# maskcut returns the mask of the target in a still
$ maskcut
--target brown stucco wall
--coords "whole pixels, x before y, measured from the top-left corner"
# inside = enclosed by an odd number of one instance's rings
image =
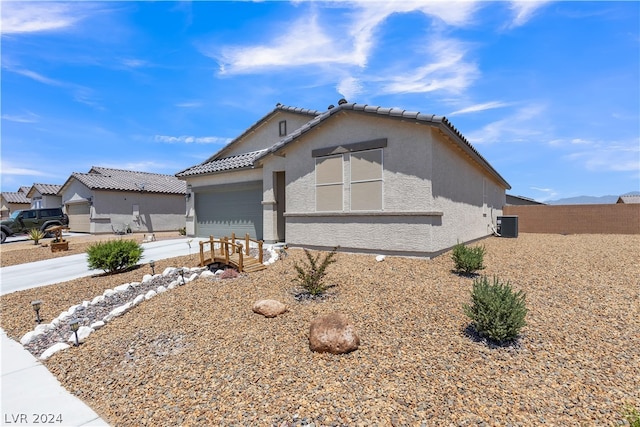
[[[518,215],[518,232],[530,233],[573,234],[640,234],[640,204],[635,205],[617,204],[600,204],[596,205],[540,205],[518,206],[507,205],[503,207],[503,215]]]

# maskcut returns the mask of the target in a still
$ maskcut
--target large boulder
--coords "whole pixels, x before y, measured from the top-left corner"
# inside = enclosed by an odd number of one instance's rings
[[[266,299],[268,300],[260,300],[254,303],[253,308],[253,312],[260,314],[268,318],[272,318],[284,313],[288,310],[286,305],[276,300]]]
[[[357,350],[360,344],[360,340],[354,326],[344,314],[340,313],[331,313],[314,319],[311,323],[309,335],[309,346],[312,351],[319,352],[327,352],[335,354],[342,354]]]

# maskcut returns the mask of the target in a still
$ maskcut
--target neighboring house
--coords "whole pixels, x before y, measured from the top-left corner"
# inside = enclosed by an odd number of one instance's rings
[[[616,203],[619,204],[639,204],[640,202],[640,195],[623,195],[618,198]]]
[[[62,206],[61,197],[57,194],[62,185],[54,184],[48,184],[34,183],[29,190],[26,196],[31,199],[31,208],[37,209],[40,208],[57,208]]]
[[[128,229],[132,232],[153,232],[178,230],[185,227],[185,204],[186,184],[173,176],[169,175],[114,169],[94,166],[86,173],[73,173],[63,185],[59,192],[69,218],[69,224],[71,231],[91,233],[93,234],[122,232]]]
[[[444,117],[397,109],[348,103],[342,99],[337,106],[321,112],[280,105],[206,161],[176,174],[187,182],[191,196],[188,201],[187,234],[203,237],[250,233],[253,238],[314,248],[328,248],[339,246],[344,250],[394,254],[432,256],[461,242],[467,242],[490,235],[505,202],[505,190],[511,188],[505,180]]]
[[[17,210],[29,209],[31,206],[31,200],[27,196],[28,190],[29,192],[29,187],[20,187],[17,192],[1,192],[1,202],[0,209],[1,219],[7,219],[11,213]]]
[[[525,197],[506,194],[506,205],[545,205],[545,203],[539,202],[533,199],[532,199]]]

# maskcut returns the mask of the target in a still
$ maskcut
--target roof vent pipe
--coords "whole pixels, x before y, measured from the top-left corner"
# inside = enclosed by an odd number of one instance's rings
[[[347,102],[347,100],[343,98],[342,98],[338,101],[338,105],[346,104]]]

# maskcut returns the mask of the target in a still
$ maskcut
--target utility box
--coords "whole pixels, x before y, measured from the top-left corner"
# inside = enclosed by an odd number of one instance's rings
[[[518,218],[517,214],[512,216],[497,216],[497,230],[501,237],[505,237],[518,238]]]

